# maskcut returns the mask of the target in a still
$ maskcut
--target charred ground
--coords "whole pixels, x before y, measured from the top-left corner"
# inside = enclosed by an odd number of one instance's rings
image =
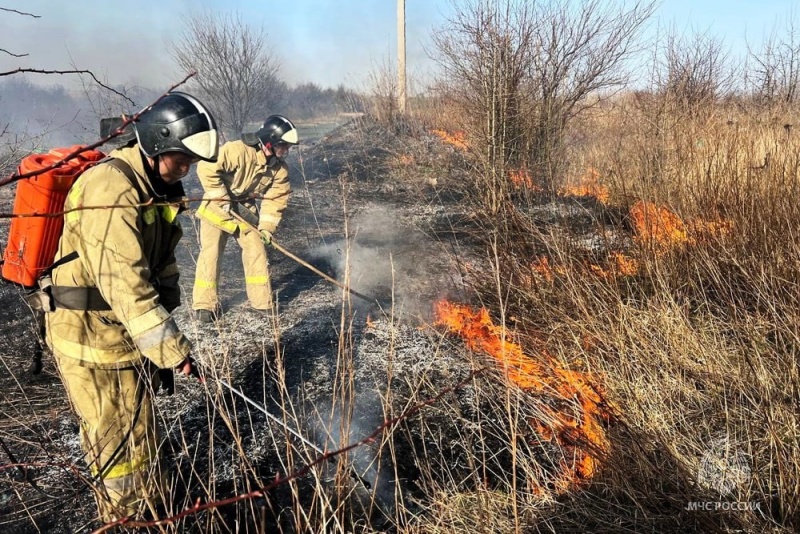
[[[437,192],[433,158],[452,158],[452,151],[431,149],[436,140],[424,132],[395,132],[364,122],[349,124],[303,146],[292,158],[293,195],[276,238],[283,246],[362,293],[375,297],[378,302],[363,302],[271,249],[270,254],[273,288],[277,293],[280,312],[276,324],[248,310],[238,247],[232,239],[226,252],[220,291],[225,313],[218,325],[202,326],[193,321],[186,304],[177,311],[178,322],[195,344],[195,355],[208,367],[302,431],[319,446],[328,450],[372,432],[387,416],[383,400],[388,388],[407,393],[398,407],[468,376],[469,364],[453,346],[442,351],[442,338],[430,325],[431,304],[438,298],[460,292],[460,270],[452,252],[466,243],[445,238],[467,215],[458,211],[455,197],[448,206]],[[46,354],[43,373],[34,376],[28,369],[37,341],[30,310],[24,305],[19,287],[0,285],[0,351],[4,368],[0,381],[0,415],[6,460],[27,465],[28,482],[20,469],[5,468],[0,503],[3,528],[19,532],[73,532],[96,526],[77,435],[77,427],[51,359]],[[178,508],[200,495],[222,498],[266,485],[275,476],[301,467],[317,453],[287,455],[284,431],[210,381],[205,388],[179,379],[177,395],[158,399],[167,440],[165,448],[168,468],[175,476]],[[392,503],[395,483],[403,483],[411,498],[420,466],[401,462],[399,471],[376,476],[375,450],[351,454],[351,460],[386,494],[379,496]],[[185,303],[190,297],[198,245],[196,222],[190,211],[182,216],[185,236],[179,249]],[[186,520],[186,528],[234,530],[236,519],[247,522],[252,507],[238,504]],[[295,516],[280,510],[291,505],[292,488],[278,487],[267,505],[266,523],[291,531]],[[348,391],[336,391],[342,353],[351,357],[354,381]],[[414,436],[398,441],[398,454],[411,455]],[[11,211],[12,188],[2,190],[3,211]],[[202,195],[195,178],[186,180],[189,196]],[[342,427],[341,406],[351,406],[353,417]],[[312,489],[312,483],[300,478],[298,488]],[[400,155],[417,153],[416,161],[401,160]],[[5,243],[8,225],[0,228]],[[342,429],[351,437],[340,439]]]

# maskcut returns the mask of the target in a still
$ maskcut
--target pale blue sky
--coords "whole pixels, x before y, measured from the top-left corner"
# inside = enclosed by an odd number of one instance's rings
[[[92,70],[112,83],[137,83],[156,87],[169,85],[182,77],[169,58],[167,43],[180,35],[183,24],[181,16],[198,9],[237,11],[256,27],[263,27],[281,61],[283,78],[292,84],[310,81],[326,86],[335,86],[340,83],[358,89],[362,88],[371,71],[393,58],[396,50],[396,0],[297,0],[286,2],[270,0],[148,0],[101,2],[82,0],[59,2],[36,0],[0,0],[0,7],[30,12],[42,16],[37,19],[0,11],[0,47],[14,53],[29,53],[27,58],[13,58],[0,51],[0,72],[21,67],[65,69],[73,62],[77,68]],[[706,31],[723,39],[736,55],[745,51],[745,37],[757,46],[776,23],[787,19],[798,0],[663,0],[650,24],[651,29],[673,25],[680,31]],[[412,78],[422,79],[434,69],[425,52],[431,31],[442,26],[452,10],[451,0],[407,0],[407,38],[409,71]],[[69,77],[60,77],[51,81],[69,85]]]

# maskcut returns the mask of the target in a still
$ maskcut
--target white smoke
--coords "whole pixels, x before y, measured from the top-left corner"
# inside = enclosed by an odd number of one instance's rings
[[[394,305],[395,315],[427,313],[435,296],[430,292],[448,282],[449,265],[442,259],[447,257],[439,250],[431,251],[431,240],[423,236],[402,218],[402,214],[385,206],[368,206],[349,222],[351,238],[347,241],[340,240],[321,246],[314,252],[314,256],[328,264],[334,272],[337,280],[344,283],[348,277],[350,288],[371,298],[376,298],[384,308]],[[365,303],[354,297],[353,301],[357,306]]]

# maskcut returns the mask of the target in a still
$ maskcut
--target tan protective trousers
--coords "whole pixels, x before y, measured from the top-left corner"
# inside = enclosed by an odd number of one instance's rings
[[[152,510],[164,500],[165,483],[158,459],[158,440],[151,393],[159,386],[157,371],[153,366],[109,370],[84,367],[80,360],[55,353],[55,359],[69,399],[80,420],[80,435],[86,461],[93,477],[99,475],[104,484],[95,493],[101,519],[107,523],[126,516],[139,514],[146,508]]]
[[[200,252],[198,257],[193,290],[193,309],[215,311],[219,309],[218,284],[224,249],[230,235],[201,218],[200,223]],[[263,310],[271,309],[273,304],[269,274],[268,260],[265,247],[258,233],[251,230],[244,232],[240,230],[233,235],[240,247],[245,279],[246,292],[251,306],[256,309]]]

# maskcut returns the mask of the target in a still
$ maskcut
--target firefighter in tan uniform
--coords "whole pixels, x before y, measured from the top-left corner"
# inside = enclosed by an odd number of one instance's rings
[[[193,309],[199,322],[210,323],[222,312],[218,294],[219,273],[224,249],[229,236],[233,236],[241,247],[247,297],[252,309],[272,313],[273,303],[266,251],[262,236],[268,240],[276,230],[288,202],[290,191],[288,168],[283,160],[291,146],[299,142],[296,127],[282,115],[269,116],[256,134],[244,134],[241,140],[225,143],[221,148],[216,163],[199,163],[197,172],[204,191],[204,199],[196,213],[200,221],[200,247],[193,291]],[[249,229],[232,215],[232,210],[257,228],[261,235]],[[256,205],[260,198],[260,210]]]
[[[190,344],[169,313],[179,305],[178,271],[174,251],[182,232],[176,217],[184,195],[180,181],[198,160],[214,161],[218,151],[218,136],[213,118],[198,99],[176,91],[165,96],[134,124],[135,140],[109,154],[115,159],[103,162],[83,173],[68,193],[65,210],[81,206],[115,206],[103,209],[85,209],[67,212],[52,277],[55,311],[47,314],[47,342],[52,350],[71,403],[80,419],[82,444],[92,475],[103,482],[96,493],[101,518],[105,521],[154,510],[162,499],[164,476],[158,462],[158,439],[151,395],[160,383],[160,376],[169,378],[173,369],[186,375],[198,373],[190,354]],[[168,205],[142,205],[151,202],[176,202]]]

